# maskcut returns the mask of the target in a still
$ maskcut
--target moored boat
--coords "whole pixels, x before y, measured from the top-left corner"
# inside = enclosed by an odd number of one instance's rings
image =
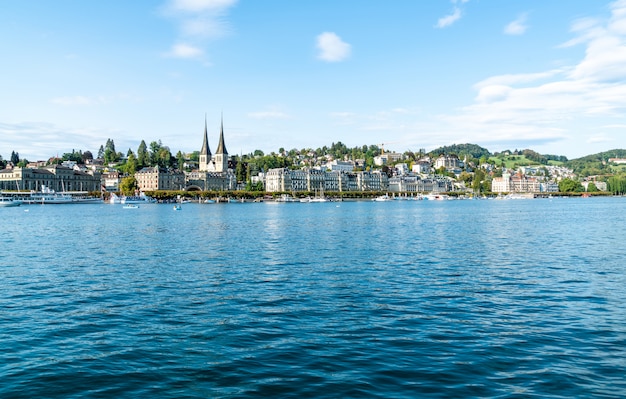
[[[0,207],[16,207],[21,205],[22,201],[14,199],[15,198],[10,197],[0,196]]]

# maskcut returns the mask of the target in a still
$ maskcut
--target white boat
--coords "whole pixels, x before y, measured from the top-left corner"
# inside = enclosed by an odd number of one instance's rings
[[[14,198],[1,196],[0,199],[0,207],[16,207],[21,205],[23,201],[15,200]]]
[[[35,191],[31,191],[30,196],[24,201],[31,204],[66,204],[73,203],[74,201],[72,196],[68,194],[62,193],[58,193],[43,185],[41,191],[37,192]]]
[[[284,203],[291,202],[297,202],[297,200],[295,198],[288,194],[282,194],[282,195],[274,200],[277,202],[286,202]]]
[[[391,201],[393,199],[388,194],[384,194],[384,195],[379,196],[373,199],[372,200],[372,201],[379,202]]]
[[[126,204],[122,207],[125,209],[138,209],[139,207],[139,205],[133,204]]]
[[[133,204],[152,203],[156,202],[156,200],[148,196],[144,193],[140,193],[139,196],[119,196],[112,192],[108,203],[115,204]]]
[[[181,205],[174,205],[173,210],[178,211],[182,210],[182,209]]]

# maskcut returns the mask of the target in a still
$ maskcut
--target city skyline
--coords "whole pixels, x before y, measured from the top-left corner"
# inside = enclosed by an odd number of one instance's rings
[[[82,2],[33,0],[26,2],[5,2],[0,16],[1,54],[0,73],[4,95],[0,97],[0,154],[6,159],[13,150],[32,162],[74,150],[96,152],[110,137],[120,152],[135,151],[141,141],[162,141],[174,153],[200,150],[206,113],[210,139],[218,136],[222,112],[229,151],[233,154],[320,147],[339,141],[350,147],[375,144],[397,151],[427,149],[472,142],[492,151],[526,149],[573,158],[626,146],[626,0],[599,2],[573,1],[563,4],[535,0],[513,3],[471,0],[411,1],[309,2],[229,0],[199,0]]]

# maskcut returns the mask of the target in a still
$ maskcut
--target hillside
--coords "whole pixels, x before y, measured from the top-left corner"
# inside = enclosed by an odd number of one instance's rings
[[[479,159],[482,157],[490,158],[491,154],[487,149],[475,144],[455,144],[447,146],[440,147],[434,150],[430,151],[430,156],[436,157],[442,154],[447,154],[445,155],[453,154],[457,155],[459,158],[463,158],[466,154],[469,157]]]

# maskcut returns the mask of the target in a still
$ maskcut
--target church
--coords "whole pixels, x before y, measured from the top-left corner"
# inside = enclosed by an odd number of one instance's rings
[[[218,144],[215,155],[213,156],[210,149],[208,138],[206,117],[205,116],[204,138],[202,148],[199,155],[199,171],[202,172],[219,172],[217,173],[227,172],[228,168],[228,154],[224,142],[223,117],[221,121],[220,132]]]
[[[215,154],[212,154],[209,144],[206,117],[205,115],[205,121],[203,141],[202,147],[199,154],[198,169],[192,172],[186,173],[188,190],[234,190],[238,187],[235,175],[232,169],[229,169],[229,158],[224,139],[223,117],[221,121],[219,139]]]

